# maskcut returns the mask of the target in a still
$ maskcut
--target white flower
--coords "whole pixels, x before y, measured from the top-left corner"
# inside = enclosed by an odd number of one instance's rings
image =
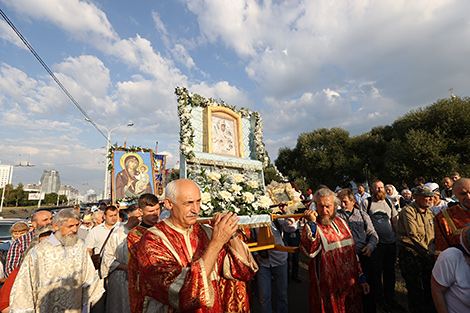
[[[235,192],[233,193],[238,194],[242,189],[242,187],[236,184],[232,184],[230,188],[230,191]]]
[[[201,202],[204,204],[210,202],[211,198],[211,197],[210,193],[206,192],[204,192],[203,194],[202,192],[201,198]]]
[[[247,185],[250,187],[256,189],[254,188],[258,188],[258,184],[257,181],[250,181],[246,183],[248,184]]]
[[[255,198],[253,194],[250,192],[245,192],[242,194],[244,199],[246,203],[250,203],[254,202]]]
[[[272,204],[272,200],[267,196],[261,196],[258,200],[256,204],[258,206],[263,208],[267,208]]]
[[[221,175],[219,173],[215,172],[210,172],[207,176],[210,180],[217,181],[221,178]]]
[[[224,190],[219,192],[219,197],[224,200],[227,201],[231,200],[232,196],[231,198],[231,193],[227,191]]]
[[[241,174],[237,173],[237,174],[232,175],[232,179],[233,179],[235,183],[240,183],[244,181],[244,176]]]

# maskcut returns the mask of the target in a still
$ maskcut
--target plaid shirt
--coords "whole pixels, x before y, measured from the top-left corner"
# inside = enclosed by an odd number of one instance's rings
[[[7,278],[15,268],[16,268],[20,265],[21,257],[28,247],[31,241],[35,237],[35,233],[36,232],[32,231],[20,237],[15,241],[12,244],[8,252],[5,269],[5,274]]]

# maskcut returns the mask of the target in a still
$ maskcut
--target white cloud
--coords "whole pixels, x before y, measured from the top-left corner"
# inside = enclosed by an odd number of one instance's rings
[[[271,161],[273,164],[280,148],[285,147],[293,148],[291,147],[295,146],[295,144],[297,139],[296,137],[286,136],[287,137],[282,137],[278,139],[266,139],[264,140],[266,149],[268,152],[271,159]]]
[[[179,44],[176,44],[172,50],[173,55],[175,59],[184,65],[189,69],[193,68],[195,67],[195,63],[183,45]]]
[[[235,106],[239,108],[244,107],[248,107],[251,103],[247,95],[241,90],[235,86],[230,85],[230,83],[226,81],[221,81],[211,85],[207,84],[206,82],[202,82],[198,84],[192,84],[189,88],[192,92],[200,95],[207,98],[212,98],[218,100],[222,99],[227,103]]]
[[[63,105],[65,98],[59,89],[46,84],[45,82],[36,80],[27,76],[27,74],[20,70],[3,63],[0,69],[0,92],[4,95],[3,102],[6,103],[6,98],[10,99],[9,103],[13,106],[22,106],[26,111],[37,114],[48,114]]]
[[[402,98],[403,90],[420,78],[423,87],[414,88],[414,99],[437,99],[437,91],[442,81],[434,79],[436,75],[456,77],[454,69],[460,72],[470,70],[470,64],[461,62],[470,51],[470,42],[462,43],[461,38],[468,38],[470,34],[468,26],[466,12],[470,10],[470,2],[461,0],[433,1],[423,0],[410,2],[402,1],[373,1],[369,0],[355,1],[293,1],[279,2],[247,0],[243,1],[187,0],[187,6],[197,16],[201,32],[213,45],[221,42],[248,61],[246,68],[247,75],[260,84],[269,94],[284,98],[294,97],[301,92],[310,92],[342,85],[350,79],[374,80],[389,95],[400,101],[411,100]],[[454,78],[454,84],[464,85]],[[455,68],[456,63],[463,66],[459,69]],[[431,96],[430,89],[435,91]]]
[[[74,79],[75,82],[91,95],[101,98],[106,98],[109,85],[110,87],[110,72],[108,68],[106,68],[102,61],[95,56],[89,55],[83,55],[76,57],[68,57],[62,62],[54,66],[57,71]]]
[[[1,21],[0,19],[0,38],[1,38],[12,43],[16,46],[22,49],[27,49],[23,42],[21,40],[6,22],[2,19]]]
[[[158,12],[154,11],[152,13],[152,17],[154,21],[156,29],[163,35],[166,36],[168,35],[168,31],[167,31],[166,27],[160,17],[160,15]]]
[[[106,16],[107,15],[91,2],[75,0],[43,0],[39,1],[29,0],[21,0],[9,1],[1,0],[4,4],[25,15],[36,19],[47,20],[61,28],[67,32],[72,36],[81,40],[90,41],[97,45],[103,44],[112,40],[116,40],[117,36]]]

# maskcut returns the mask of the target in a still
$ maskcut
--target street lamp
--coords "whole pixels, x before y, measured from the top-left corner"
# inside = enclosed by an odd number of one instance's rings
[[[111,144],[110,142],[111,138],[111,133],[115,130],[124,127],[131,127],[135,124],[131,122],[125,125],[122,125],[114,128],[110,130],[108,130],[105,126],[98,124],[90,119],[89,118],[85,118],[86,121],[101,127],[102,128],[103,128],[108,132],[106,149],[105,158],[105,179],[103,195],[103,199],[109,199],[108,187],[109,183],[108,162],[108,154]]]

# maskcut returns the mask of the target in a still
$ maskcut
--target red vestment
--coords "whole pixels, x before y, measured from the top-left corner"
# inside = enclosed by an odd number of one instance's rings
[[[455,205],[444,210],[438,213],[435,218],[435,248],[436,256],[450,246],[456,244],[460,244],[460,234],[462,230],[470,221],[470,211],[464,208],[459,205]]]
[[[358,313],[362,312],[362,308],[361,289],[359,277],[362,272],[356,253],[356,249],[352,235],[346,223],[337,216],[330,225],[317,224],[315,233],[312,237],[312,231],[315,227],[311,221],[304,228],[302,235],[300,246],[302,252],[310,258],[309,264],[310,286],[309,290],[310,312],[313,313],[323,312],[334,313]]]
[[[168,306],[168,312],[194,312],[203,313],[224,312],[219,284],[220,278],[248,281],[253,278],[257,270],[257,266],[247,246],[239,240],[233,240],[220,251],[214,270],[206,268],[201,258],[209,244],[212,232],[210,227],[196,223],[188,230],[184,231],[177,228],[166,219],[151,228],[143,235],[138,248],[138,254],[140,274],[140,289],[146,300],[153,299],[165,306],[164,312]],[[210,270],[210,280],[206,277]]]
[[[130,231],[127,237],[128,253],[128,269],[129,289],[129,293],[131,313],[141,313],[143,310],[144,297],[141,294],[138,283],[139,283],[139,274],[137,252],[137,247],[143,234],[149,229],[140,225],[139,225]]]
[[[219,284],[221,296],[223,300],[223,313],[247,313],[251,312],[252,294],[252,290],[251,281],[228,280],[221,277]],[[239,230],[239,237],[242,241],[246,243],[251,242],[251,239],[249,237],[251,229],[247,228],[242,230],[244,231]]]

